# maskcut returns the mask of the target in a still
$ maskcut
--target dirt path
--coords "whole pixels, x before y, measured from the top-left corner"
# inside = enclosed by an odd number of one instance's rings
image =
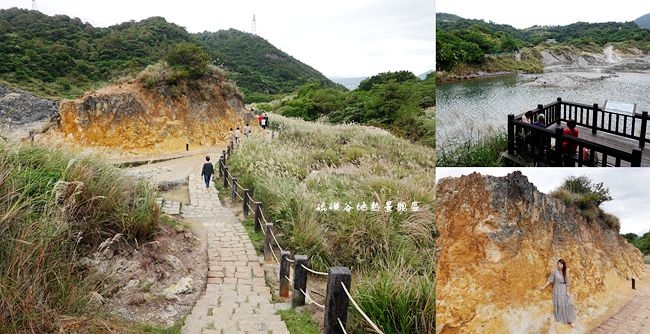
[[[636,290],[630,300],[616,313],[591,332],[593,334],[609,334],[613,333],[637,334],[646,334],[650,333],[650,276],[646,275],[644,279],[637,280],[636,285]]]
[[[185,182],[192,171],[196,171],[200,175],[200,167],[205,161],[206,154],[211,157],[211,162],[216,164],[221,154],[223,148],[217,147],[211,151],[207,151],[156,163],[142,165],[135,167],[125,168],[124,171],[129,175],[140,176],[149,179],[152,183],[157,184],[165,182],[177,182],[181,183]]]
[[[216,189],[211,186],[208,190],[200,176],[200,168],[192,168],[189,178],[190,205],[183,208],[183,216],[201,222],[207,230],[208,256],[208,279],[206,289],[186,319],[181,333],[248,333],[289,334],[286,325],[276,313],[276,309],[271,301],[271,292],[265,281],[262,265],[263,261],[257,254],[244,228],[230,209],[222,206]]]

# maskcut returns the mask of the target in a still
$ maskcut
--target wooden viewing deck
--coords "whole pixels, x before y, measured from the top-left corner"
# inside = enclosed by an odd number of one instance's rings
[[[589,105],[558,100],[547,105],[539,105],[533,111],[534,121],[542,113],[545,117],[546,127],[538,126],[521,121],[524,114],[516,115],[508,114],[508,150],[502,154],[504,158],[519,165],[530,166],[550,166],[633,167],[650,166],[650,154],[644,154],[644,148],[650,141],[648,130],[648,112],[627,114],[603,110],[597,104]],[[576,120],[579,137],[562,134],[568,120]],[[563,142],[577,149],[572,152],[563,152],[563,145],[555,145]]]

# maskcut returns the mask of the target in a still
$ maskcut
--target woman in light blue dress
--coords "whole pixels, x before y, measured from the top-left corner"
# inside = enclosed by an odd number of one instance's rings
[[[555,320],[564,323],[568,324],[572,327],[575,327],[576,315],[572,299],[569,291],[570,283],[566,262],[561,258],[557,263],[557,269],[552,272],[547,280],[546,284],[540,287],[539,290],[544,290],[549,284],[553,284],[553,303]]]

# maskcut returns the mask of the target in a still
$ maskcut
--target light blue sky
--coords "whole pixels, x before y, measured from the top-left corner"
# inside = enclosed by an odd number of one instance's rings
[[[650,168],[436,168],[436,180],[447,177],[457,177],[475,172],[485,175],[504,176],[516,170],[520,170],[541,192],[547,193],[559,187],[565,178],[569,176],[579,176],[584,175],[589,177],[596,182],[602,182],[610,189],[610,193],[614,199],[601,205],[604,210],[617,216],[621,222],[621,233],[635,233],[640,235],[650,230],[650,215],[648,210],[650,206]]]
[[[50,15],[61,14],[76,17],[95,26],[104,27],[131,20],[140,20],[153,16],[161,16],[172,22],[185,27],[191,32],[212,31],[231,28],[251,32],[252,14],[256,15],[258,34],[282,50],[313,67],[329,77],[357,77],[370,76],[384,71],[410,70],[417,75],[433,68],[435,55],[434,50],[434,0],[362,0],[348,1],[342,0],[318,1],[284,0],[272,1],[258,0],[212,1],[187,0],[179,1],[144,1],[122,0],[100,1],[78,0],[36,0],[38,10]],[[0,8],[20,7],[31,8],[31,0],[0,0]]]

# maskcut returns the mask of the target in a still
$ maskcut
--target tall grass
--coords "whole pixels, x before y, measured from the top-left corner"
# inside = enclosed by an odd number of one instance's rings
[[[433,217],[435,152],[430,148],[412,144],[379,129],[353,125],[326,125],[271,115],[271,123],[279,124],[282,129],[273,140],[266,136],[253,137],[243,142],[229,163],[231,170],[241,184],[252,191],[252,196],[263,203],[266,217],[277,224],[281,233],[279,239],[283,247],[295,253],[309,255],[312,268],[323,270],[330,266],[343,265],[355,270],[354,282],[361,282],[357,291],[353,284],[353,292],[365,306],[377,300],[379,307],[369,307],[369,317],[380,320],[378,325],[383,328],[433,328],[433,269],[436,231]],[[392,289],[393,298],[410,299],[417,296],[417,302],[404,304],[403,312],[393,314],[399,319],[387,318],[382,314],[387,289]],[[384,211],[386,201],[407,203],[407,211],[402,213]],[[317,211],[317,205],[324,203],[327,207],[334,202],[340,202],[340,210]],[[369,211],[372,202],[380,203],[382,207],[378,212]],[[356,205],[366,202],[367,211],[356,210]],[[419,211],[414,212],[409,209],[414,201],[418,203]],[[349,212],[342,210],[348,202],[354,208]],[[404,284],[415,284],[413,288],[397,289]],[[422,309],[424,299],[427,306]]]
[[[90,288],[76,266],[76,260],[96,248],[100,242],[119,233],[130,242],[144,241],[152,237],[157,226],[159,213],[155,205],[154,192],[145,185],[123,177],[115,168],[89,158],[78,160],[61,151],[29,147],[9,148],[0,146],[0,259],[0,332],[25,332],[40,333],[56,331],[56,316],[81,314],[87,311]]]
[[[438,167],[500,167],[503,165],[501,155],[501,153],[507,150],[507,133],[499,133],[494,135],[475,140],[470,140],[455,146],[451,149],[441,148],[438,149],[438,158],[436,163]]]

